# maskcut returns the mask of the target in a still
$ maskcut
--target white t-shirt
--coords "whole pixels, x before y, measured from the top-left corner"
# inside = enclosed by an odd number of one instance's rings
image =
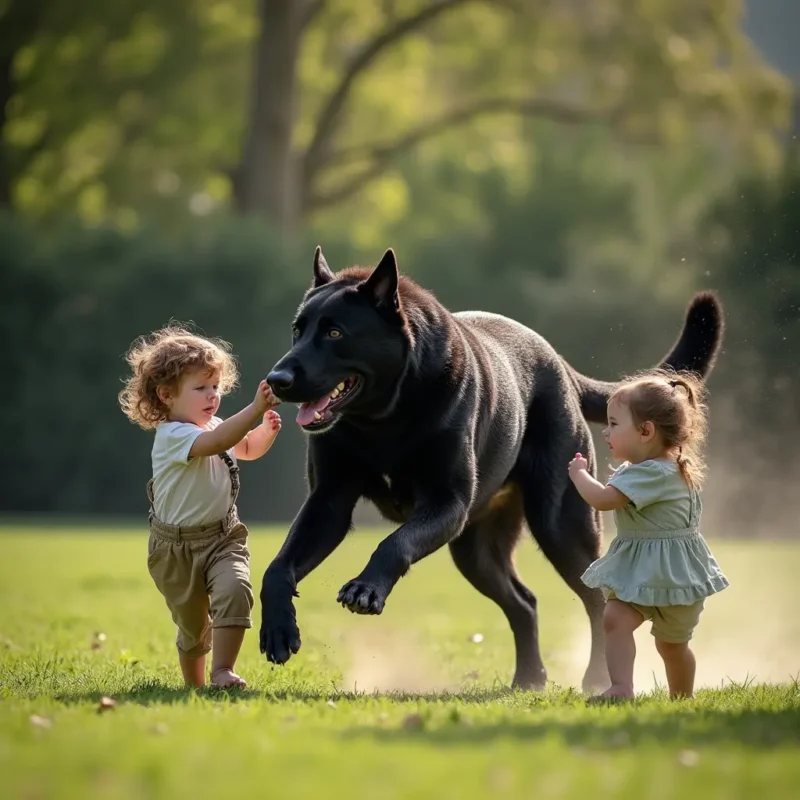
[[[201,433],[213,429],[223,421],[213,416],[205,429],[191,423],[175,422],[162,422],[157,426],[152,452],[154,509],[156,518],[167,524],[189,526],[209,524],[223,519],[227,516],[231,499],[231,479],[228,466],[218,455],[189,458],[189,452],[194,441]],[[228,453],[236,464],[234,450],[230,449]]]

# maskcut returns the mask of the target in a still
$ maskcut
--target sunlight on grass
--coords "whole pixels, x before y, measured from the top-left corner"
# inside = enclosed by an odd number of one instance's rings
[[[628,708],[588,708],[577,689],[585,661],[587,627],[582,608],[530,542],[520,551],[519,570],[539,598],[542,651],[552,681],[545,693],[508,692],[514,652],[506,621],[497,608],[465,584],[443,551],[420,563],[395,589],[382,617],[357,617],[334,603],[339,586],[359,572],[378,540],[375,534],[354,535],[301,586],[297,607],[304,648],[284,668],[273,668],[258,654],[256,630],[248,633],[239,667],[251,686],[243,692],[187,691],[179,681],[171,620],[145,569],[146,531],[0,528],[0,772],[6,797],[166,797],[290,793],[319,797],[356,790],[373,798],[482,797],[493,791],[504,797],[583,798],[589,795],[631,798],[791,796],[800,778],[800,687],[800,628],[790,609],[798,607],[794,575],[800,544],[715,543],[715,552],[731,580],[732,588],[710,601],[695,643],[704,684],[695,701],[671,703],[652,681],[665,682],[646,630],[639,636],[641,698]],[[284,532],[257,530],[252,538],[254,584],[279,546]],[[99,706],[104,695],[115,701],[110,709]]]

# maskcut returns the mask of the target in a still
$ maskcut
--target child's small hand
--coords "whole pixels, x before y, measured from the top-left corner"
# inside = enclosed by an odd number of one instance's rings
[[[254,404],[259,411],[263,413],[272,408],[278,405],[280,401],[274,395],[271,388],[264,379],[259,384],[254,400]]]
[[[281,428],[281,417],[275,410],[270,409],[265,412],[262,422],[262,425],[266,432],[273,437],[277,435]]]
[[[579,472],[588,470],[588,461],[579,453],[577,453],[573,460],[569,464],[568,469],[570,477],[574,479],[574,478]]]

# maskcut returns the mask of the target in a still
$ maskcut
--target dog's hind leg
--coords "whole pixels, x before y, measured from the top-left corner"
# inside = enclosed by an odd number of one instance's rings
[[[508,619],[514,637],[516,652],[516,665],[513,683],[515,687],[530,689],[543,689],[546,681],[546,672],[541,659],[538,640],[537,603],[535,596],[521,581],[514,568],[513,553],[523,528],[523,514],[521,494],[515,486],[509,486],[478,519],[469,523],[459,537],[449,543],[453,561],[462,574],[478,591],[498,604]]]
[[[542,477],[533,475],[527,479],[524,499],[525,515],[532,533],[544,554],[567,584],[582,601],[590,621],[591,637],[590,660],[583,679],[583,690],[589,692],[606,689],[610,684],[604,653],[603,613],[605,602],[602,593],[583,584],[581,576],[587,567],[600,555],[601,535],[599,515],[585,503],[569,481],[553,480],[548,491],[542,491]],[[564,462],[564,473],[566,473],[567,458]],[[556,499],[560,490],[560,502]]]
[[[529,412],[529,421],[514,473],[522,491],[524,512],[531,532],[545,556],[583,604],[590,621],[591,637],[590,660],[583,679],[583,691],[607,688],[610,684],[605,660],[603,624],[602,620],[605,602],[600,590],[589,589],[580,579],[587,566],[599,557],[602,542],[600,516],[580,496],[569,478],[567,465],[576,452],[581,451],[594,469],[595,458],[594,447],[589,428],[579,414],[576,402],[565,406],[565,396],[569,396],[567,388],[562,385],[557,387],[542,386],[535,397]]]

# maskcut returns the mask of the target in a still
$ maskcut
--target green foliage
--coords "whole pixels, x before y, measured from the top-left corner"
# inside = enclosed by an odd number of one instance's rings
[[[727,302],[729,318],[725,356],[720,365],[719,381],[738,388],[728,402],[736,409],[728,414],[737,423],[730,428],[726,448],[730,457],[748,465],[748,474],[765,476],[760,480],[744,481],[730,503],[738,516],[754,525],[764,509],[785,507],[786,487],[794,484],[800,463],[790,443],[800,429],[800,409],[796,400],[800,391],[800,228],[800,152],[796,147],[788,153],[785,172],[777,181],[765,181],[763,177],[750,175],[738,181],[727,196],[720,199],[705,219],[698,247],[702,247],[714,284],[719,287]]]
[[[745,371],[747,363],[759,360],[766,375],[774,376],[768,382],[771,392],[757,391],[761,400],[780,407],[789,417],[797,419],[798,408],[794,400],[800,387],[797,382],[797,343],[800,338],[800,233],[797,228],[800,217],[800,150],[789,156],[784,174],[774,182],[749,175],[738,182],[729,197],[721,198],[707,218],[705,238],[717,280],[730,297],[736,356],[731,360],[730,369]]]
[[[111,220],[124,229],[139,224],[139,207],[146,202],[159,202],[158,186],[154,184],[165,158],[177,153],[187,127],[192,127],[181,91],[203,54],[202,28],[189,0],[172,0],[149,4],[124,2],[105,5],[83,0],[68,7],[40,1],[8,0],[4,18],[12,21],[24,11],[36,14],[30,27],[10,29],[5,45],[14,55],[13,70],[14,91],[4,116],[3,139],[14,169],[12,176],[16,208],[38,217],[65,210],[78,213],[89,223]],[[186,180],[194,178],[194,166],[184,160],[177,163]]]
[[[3,493],[2,506],[7,509],[47,511],[101,511],[108,514],[143,511],[143,487],[148,475],[151,435],[130,426],[115,402],[125,373],[124,352],[135,337],[159,327],[172,318],[195,323],[209,334],[231,339],[241,360],[242,387],[223,407],[229,413],[239,406],[286,348],[291,312],[308,282],[308,269],[290,269],[299,260],[253,224],[241,223],[234,228],[194,228],[178,244],[148,230],[134,236],[110,229],[90,231],[70,225],[48,232],[18,229],[15,218],[0,218],[0,240],[9,242],[0,255],[0,277],[12,292],[3,294],[2,332],[10,346],[11,388],[5,399],[10,413],[23,423],[11,429],[11,447],[19,456]],[[297,457],[291,471],[295,493],[274,509],[283,517],[291,516],[302,491],[302,468]],[[277,475],[286,467],[276,455]]]
[[[301,181],[310,182],[307,212],[325,208],[332,227],[356,220],[376,236],[409,212],[408,181],[396,160],[413,145],[430,176],[442,162],[499,170],[511,182],[530,159],[525,117],[553,119],[567,129],[595,121],[623,141],[678,145],[699,137],[726,142],[749,159],[775,165],[775,130],[786,121],[787,85],[755,57],[740,30],[739,0],[615,0],[537,4],[448,0],[428,21],[395,38],[390,31],[432,4],[428,0],[367,4],[354,0],[330,0],[303,33],[298,66],[299,81],[295,141]],[[228,207],[246,130],[254,44],[259,25],[254,3],[236,0],[98,4],[84,0],[67,8],[32,0],[8,0],[2,20],[13,20],[23,8],[37,10],[36,25],[8,25],[1,49],[13,56],[15,82],[1,136],[10,159],[15,208],[38,218],[66,210],[91,223],[109,222],[127,230],[155,219],[178,226],[191,214],[203,216]],[[307,148],[319,130],[320,115],[359,53],[384,35],[390,42],[354,79],[319,164],[307,164]],[[447,192],[430,179],[425,190],[434,195]],[[478,213],[462,199],[466,216]]]

